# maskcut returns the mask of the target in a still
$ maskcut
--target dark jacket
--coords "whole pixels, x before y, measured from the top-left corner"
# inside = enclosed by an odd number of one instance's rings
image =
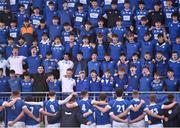
[[[166,122],[164,121],[163,123],[165,128],[166,127],[180,127],[179,123],[180,121],[180,105],[178,104],[177,104],[172,108],[167,110],[163,110],[163,115],[166,117],[168,117],[168,121]],[[172,103],[173,102],[168,102],[164,103],[164,105],[168,105]]]
[[[86,124],[87,122],[86,117],[85,119],[81,113],[80,114],[80,109],[79,107],[71,108],[66,107],[66,105],[63,105],[60,109],[58,113],[57,112],[56,116],[53,117],[48,120],[48,121],[51,125],[51,122],[55,122],[53,121],[59,119],[60,121],[61,127],[80,127],[81,124]]]
[[[87,62],[85,60],[81,60],[80,62],[81,66],[81,70],[84,70],[87,74]],[[75,60],[74,63],[74,67],[73,70],[75,74],[75,72],[79,61]]]
[[[33,92],[44,92],[48,91],[48,87],[46,81],[47,77],[44,73],[42,74],[36,74],[32,75],[33,80],[34,78],[33,87]]]

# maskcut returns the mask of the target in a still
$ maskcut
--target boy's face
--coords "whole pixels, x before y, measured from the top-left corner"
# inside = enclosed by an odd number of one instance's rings
[[[155,11],[159,11],[160,10],[160,6],[159,5],[155,5],[154,7]]]
[[[81,41],[84,43],[88,44],[89,42],[90,41],[86,38],[85,38]]]
[[[82,60],[83,56],[81,54],[77,54],[77,59],[78,61]]]
[[[180,38],[176,38],[176,43],[179,44],[180,44]]]
[[[144,25],[146,25],[147,21],[145,20],[141,20],[141,24]]]
[[[52,55],[46,55],[47,60],[48,59],[51,59],[52,57]]]
[[[54,19],[52,20],[53,24],[58,24],[59,22],[59,20],[58,19]]]
[[[43,35],[42,38],[42,40],[47,40],[48,39],[47,35]]]
[[[120,56],[120,60],[123,61],[127,60],[126,59],[126,56],[122,55],[124,56]]]
[[[93,8],[96,8],[98,4],[97,3],[96,1],[93,1],[91,4]]]
[[[92,71],[91,76],[92,78],[96,78],[97,76],[97,74],[93,72]]]
[[[110,60],[110,56],[105,55],[105,57],[104,57],[106,61],[109,61]]]
[[[112,37],[112,42],[114,43],[118,43],[118,38],[116,37]]]
[[[137,70],[135,67],[131,67],[130,70],[131,73],[136,73],[136,69]]]
[[[78,10],[81,11],[83,10],[83,6],[78,6]]]
[[[178,17],[176,16],[174,16],[172,17],[173,21],[178,21]]]
[[[57,44],[61,43],[60,42],[60,39],[58,38],[57,38],[53,41]]]
[[[143,76],[144,75],[148,75],[149,74],[149,70],[147,68],[143,68],[142,71]]]
[[[15,22],[11,22],[10,25],[12,27],[16,27],[16,23]]]
[[[144,8],[144,4],[139,4],[139,9],[143,10]]]
[[[137,61],[138,60],[138,56],[137,55],[133,55],[135,56],[132,56],[132,60]]]
[[[70,42],[74,42],[75,40],[75,39],[74,35],[70,35],[69,38]]]
[[[63,4],[63,8],[68,8],[68,3],[66,2],[64,3]]]
[[[118,71],[118,75],[121,76],[122,76],[126,73],[123,71]]]
[[[85,29],[88,29],[88,31],[91,27],[91,25],[87,24],[85,24]]]
[[[174,73],[170,71],[168,71],[167,74],[168,77],[171,78],[174,76]]]
[[[145,58],[144,56],[145,60],[150,60],[151,59],[151,55],[149,54],[145,54]]]
[[[85,76],[85,73],[80,73],[80,77],[82,78],[85,78],[86,74]]]
[[[160,78],[159,75],[154,75],[154,79],[157,80]]]
[[[34,9],[34,13],[37,14],[39,14],[39,9]]]
[[[25,9],[25,7],[20,7],[19,9],[22,13]]]
[[[161,26],[161,22],[155,22],[155,26],[156,28],[160,28]]]
[[[111,7],[113,10],[117,8],[117,5],[115,4],[111,4]]]
[[[24,44],[24,40],[22,39],[20,39],[19,42],[20,45]]]
[[[73,74],[72,71],[66,71],[66,73],[67,77],[71,78]]]
[[[161,59],[162,58],[162,54],[161,53],[157,53],[156,56],[157,59]]]
[[[172,5],[172,1],[168,0],[167,2],[166,0],[166,5],[169,7],[173,6]]]
[[[102,41],[103,39],[103,37],[97,37],[98,42],[99,41]]]
[[[0,22],[0,27],[4,27],[6,25],[2,22]]]
[[[145,41],[148,41],[150,39],[150,35],[145,35],[144,38]]]
[[[91,58],[93,59],[91,60],[97,60],[97,55],[96,54],[92,54]]]
[[[24,78],[25,80],[29,80],[31,78],[29,77],[31,76],[28,75],[24,76]]]
[[[110,72],[105,72],[105,77],[108,78],[112,75],[111,74]]]
[[[163,43],[164,42],[164,38],[162,37],[158,37],[158,41],[159,43]]]
[[[120,21],[116,21],[116,25],[119,26],[123,25],[122,24],[122,22]]]
[[[125,3],[124,6],[125,9],[129,9],[130,8],[130,4],[129,3]]]
[[[178,58],[178,54],[177,53],[173,53],[172,55],[172,59],[175,60],[179,59]]]
[[[31,49],[31,51],[32,55],[36,55],[37,54],[37,50],[38,49],[35,48]]]
[[[128,36],[128,40],[132,42],[133,40],[134,42],[134,36]]]
[[[14,56],[17,56],[18,55],[18,51],[20,50],[17,49],[13,49],[12,53],[13,53]]]
[[[52,75],[48,76],[48,78],[49,80],[53,80],[55,78],[53,77],[55,76]]]
[[[16,76],[14,73],[10,73],[10,77],[13,78]]]
[[[98,24],[98,26],[102,27],[104,23],[102,22],[104,21],[99,21]]]
[[[52,5],[48,5],[49,10],[52,10],[50,11],[54,10],[54,5],[50,4]]]

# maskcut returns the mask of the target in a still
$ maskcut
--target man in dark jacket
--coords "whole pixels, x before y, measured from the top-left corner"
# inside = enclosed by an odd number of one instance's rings
[[[164,108],[163,113],[163,114],[165,117],[165,121],[163,123],[164,127],[180,127],[180,105],[177,103],[175,106],[170,109],[165,110]],[[174,96],[171,94],[169,94],[168,97],[168,101],[164,103],[164,105],[168,105],[172,103],[173,101],[174,103]]]
[[[87,122],[86,118],[84,118],[80,111],[80,109],[81,108],[77,107],[72,108],[71,105],[72,104],[76,101],[76,97],[74,95],[69,102],[62,106],[57,114],[49,120],[47,121],[50,123],[54,121],[55,120],[59,119],[60,121],[61,126],[59,127],[80,127],[81,124],[88,124],[88,120]]]
[[[78,52],[77,57],[77,58],[74,62],[74,66],[73,70],[76,78],[79,74],[79,72],[83,70],[83,71],[87,72],[87,63],[83,58],[83,53],[82,52]]]
[[[39,66],[37,70],[38,73],[33,75],[32,76],[33,80],[34,78],[33,87],[33,92],[44,92],[48,91],[48,87],[46,82],[47,76],[45,75],[43,66]]]

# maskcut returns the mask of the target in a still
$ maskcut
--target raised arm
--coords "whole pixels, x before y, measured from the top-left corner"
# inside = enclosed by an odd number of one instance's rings
[[[62,105],[68,102],[73,96],[73,95],[77,95],[77,94],[73,92],[73,93],[70,94],[67,98],[63,100],[59,100],[59,105]]]
[[[96,105],[107,105],[109,103],[107,103],[100,101],[92,100],[91,104]]]

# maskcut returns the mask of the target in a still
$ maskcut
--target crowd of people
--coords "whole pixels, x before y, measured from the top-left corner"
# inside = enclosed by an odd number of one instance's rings
[[[3,121],[10,127],[18,128],[23,127],[40,127],[41,119],[38,117],[42,114],[48,116],[47,127],[60,127],[60,122],[62,127],[95,127],[129,127],[146,126],[159,128],[164,126],[179,127],[179,106],[174,100],[172,95],[168,96],[169,101],[160,106],[156,104],[156,98],[153,94],[149,99],[151,104],[147,105],[143,100],[139,99],[139,95],[137,91],[180,91],[180,25],[179,20],[180,4],[180,0],[0,0],[0,95],[3,97],[8,95],[1,92],[12,92],[12,100],[8,101],[0,100],[0,126],[4,127]],[[42,102],[32,102],[31,93],[49,92],[49,100]],[[76,100],[73,93],[64,100],[56,100],[56,94],[53,92],[63,92],[62,96],[66,97],[71,92],[82,92],[82,100]],[[130,101],[123,99],[123,91],[133,92],[133,99]],[[106,92],[110,97],[115,90],[117,98],[112,100],[107,100],[105,94],[100,92]],[[99,92],[96,96],[96,100],[89,99],[88,92]],[[25,103],[21,98],[20,92],[29,92],[22,97],[27,99]],[[4,121],[3,108],[7,113],[7,121]],[[39,94],[35,96],[43,96]]]
[[[40,102],[33,102],[33,97],[26,97],[25,101],[21,99],[20,92],[16,91],[12,92],[12,98],[9,102],[0,100],[0,108],[1,112],[6,107],[6,111],[7,121],[3,122],[5,120],[4,116],[1,116],[0,126],[3,127],[6,125],[11,128],[38,128],[43,127],[49,128],[70,127],[93,128],[95,127],[100,128],[104,127],[107,128],[135,128],[139,127],[146,128],[144,127],[152,128],[175,127],[180,127],[180,122],[179,124],[180,116],[180,106],[175,100],[173,95],[169,94],[167,98],[168,100],[163,104],[158,104],[156,99],[156,95],[150,95],[149,104],[145,103],[145,101],[140,98],[138,91],[133,91],[132,98],[131,100],[124,99],[123,90],[119,89],[115,91],[116,98],[108,100],[106,93],[100,93],[98,100],[92,99],[89,96],[87,91],[82,91],[81,94],[82,98],[76,99],[76,93],[71,93],[66,99],[62,100],[56,100],[56,92],[49,92],[49,97],[47,100]],[[45,115],[47,120],[45,125],[40,123]]]
[[[111,92],[120,88],[126,91],[138,90],[143,91],[178,91],[180,87],[179,81],[180,77],[180,34],[179,11],[179,1],[169,0],[150,0],[146,1],[138,0],[86,0],[69,0],[65,1],[49,0],[14,0],[6,1],[0,1],[0,64],[0,91],[5,92],[15,91],[28,92],[35,92],[54,91],[58,92],[89,91],[95,92],[104,91]]]

